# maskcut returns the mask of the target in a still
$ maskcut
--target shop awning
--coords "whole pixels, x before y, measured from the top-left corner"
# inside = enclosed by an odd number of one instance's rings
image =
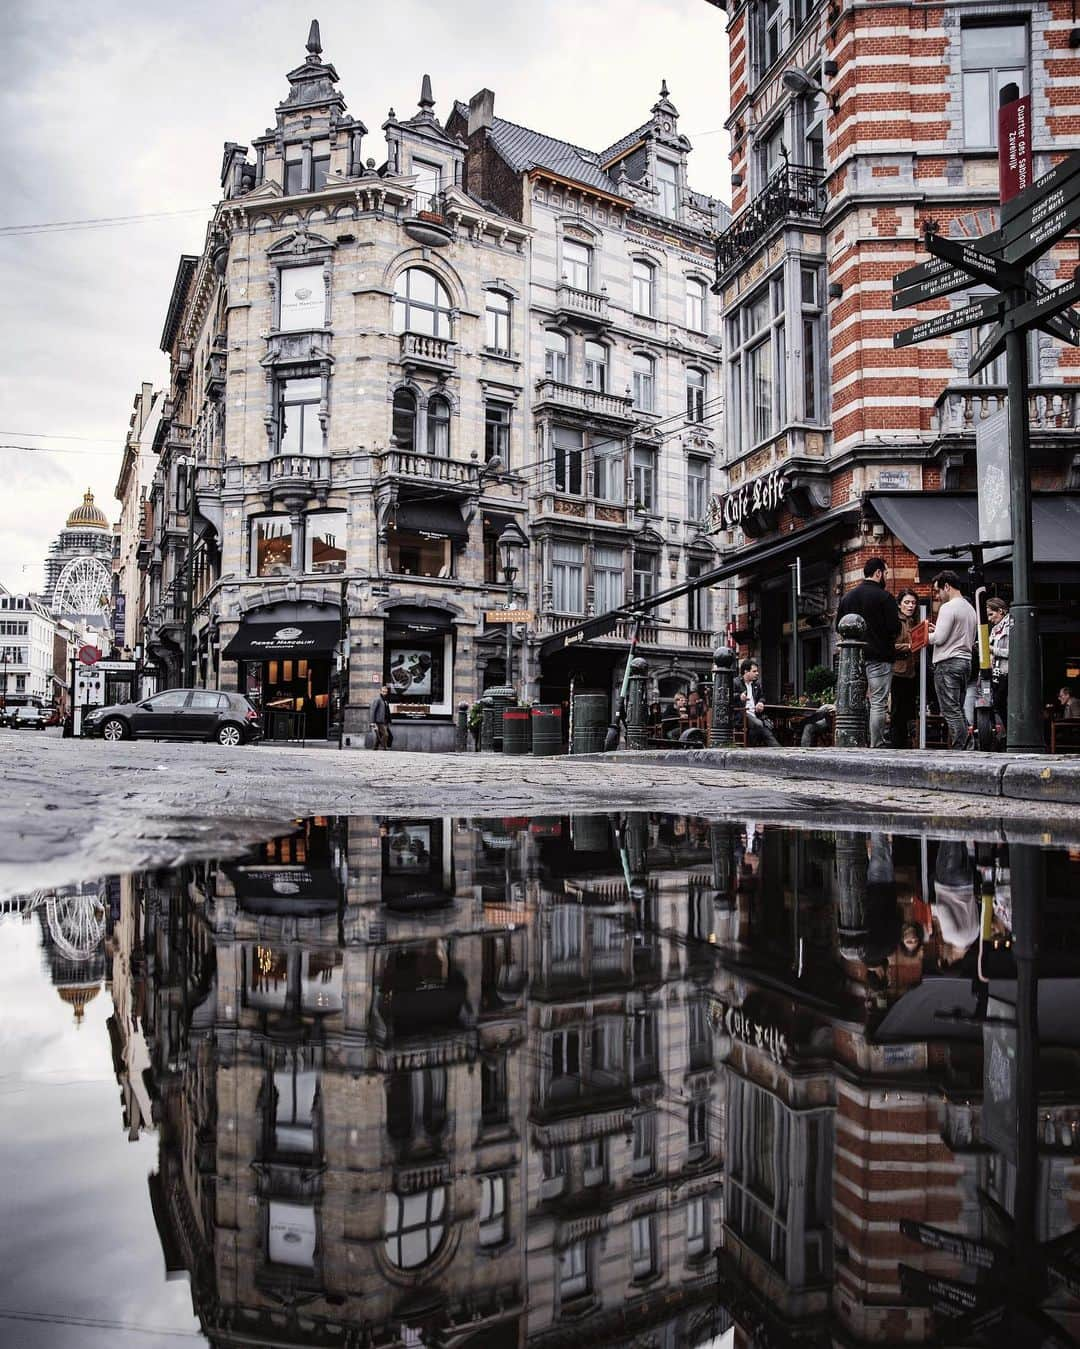
[[[327,657],[333,653],[340,637],[338,620],[304,621],[291,622],[281,619],[270,622],[244,621],[222,653],[224,659],[266,659],[280,657]]]
[[[454,502],[435,499],[425,500],[404,500],[398,502],[395,515],[395,528],[400,531],[463,542],[468,538],[468,531],[459,508]]]
[[[977,541],[979,537],[978,501],[975,493],[890,493],[870,494],[869,502],[885,525],[923,564],[943,566],[946,560],[933,554],[935,549]],[[1036,494],[1032,502],[1034,561],[1039,566],[1074,566],[1080,563],[1080,497],[1058,493]]]
[[[880,1044],[952,1040],[978,1041],[982,1039],[982,1023],[975,1019],[976,1001],[971,979],[942,976],[927,979],[907,992],[891,1007],[871,1039]],[[1080,995],[1080,980],[1072,978],[1041,978],[1038,984],[1038,1016],[1039,1038],[1043,1045],[1074,1048],[1080,1045],[1080,1026],[1076,1014],[1077,1000]],[[991,980],[989,986],[990,997],[1016,1005],[1016,980]]]

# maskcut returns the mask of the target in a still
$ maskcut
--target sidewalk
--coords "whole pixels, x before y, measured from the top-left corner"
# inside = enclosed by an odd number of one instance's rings
[[[574,756],[575,760],[613,758],[625,763],[637,761],[668,766],[680,765],[766,775],[774,781],[798,779],[947,792],[1061,805],[1080,803],[1080,755],[1020,755],[928,750],[811,749],[762,747],[697,750],[620,751],[614,756]]]

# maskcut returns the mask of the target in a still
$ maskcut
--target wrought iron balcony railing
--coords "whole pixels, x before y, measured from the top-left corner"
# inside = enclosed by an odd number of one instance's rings
[[[828,200],[823,170],[807,166],[786,163],[775,171],[762,191],[717,240],[716,251],[716,275],[718,281],[750,254],[758,249],[777,224],[791,217],[819,220],[824,213]]]

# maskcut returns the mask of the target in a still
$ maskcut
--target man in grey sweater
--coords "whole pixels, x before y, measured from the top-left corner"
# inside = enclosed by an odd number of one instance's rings
[[[954,571],[942,571],[934,577],[931,584],[933,593],[940,605],[934,622],[929,624],[929,640],[933,648],[933,676],[939,707],[948,729],[950,748],[967,749],[972,740],[971,731],[964,713],[964,699],[972,665],[972,651],[977,637],[978,623],[976,611],[961,592],[959,578]]]

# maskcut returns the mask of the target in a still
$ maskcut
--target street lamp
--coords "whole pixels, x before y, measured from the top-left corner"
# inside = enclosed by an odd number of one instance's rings
[[[503,528],[497,542],[501,567],[507,588],[506,597],[506,608],[511,611],[514,607],[514,582],[524,561],[525,553],[529,546],[528,539],[517,524],[512,521]],[[506,625],[506,677],[505,682],[508,687],[512,685],[512,660],[513,624],[509,622]]]
[[[831,109],[835,115],[838,111],[838,100],[836,96],[828,94],[819,81],[814,78],[801,68],[794,67],[782,72],[782,83],[785,88],[796,95],[804,95],[808,93],[820,93],[828,99]]]

